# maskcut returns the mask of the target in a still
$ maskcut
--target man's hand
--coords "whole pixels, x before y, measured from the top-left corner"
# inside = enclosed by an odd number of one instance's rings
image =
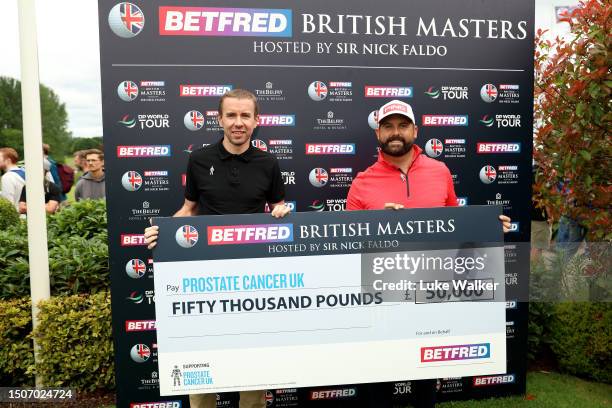
[[[271,215],[276,218],[282,218],[286,216],[290,211],[290,207],[286,206],[284,202],[280,202],[282,203],[272,204],[272,208]]]
[[[148,249],[152,249],[156,244],[159,232],[159,226],[152,226],[146,228],[144,234],[145,238],[145,242],[146,242],[148,246],[147,247]]]
[[[396,203],[385,203],[384,208],[385,209],[391,209],[396,210],[403,209],[404,207],[404,205]]]
[[[503,228],[503,232],[506,233],[510,232],[511,224],[511,220],[508,216],[502,215],[501,216],[500,214],[499,219],[502,223]]]

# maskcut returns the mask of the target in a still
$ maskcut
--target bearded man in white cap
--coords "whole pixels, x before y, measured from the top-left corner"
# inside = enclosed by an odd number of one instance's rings
[[[380,107],[376,116],[378,127],[375,131],[380,150],[378,160],[364,171],[359,173],[353,181],[347,197],[347,210],[368,210],[441,207],[458,205],[451,173],[443,162],[427,157],[419,146],[414,144],[418,132],[412,107],[403,101],[393,100]],[[436,380],[413,381],[414,388],[415,406],[421,408],[435,407]],[[369,407],[391,408],[392,383],[379,383],[368,386]],[[499,218],[502,223],[504,232],[508,232],[510,227],[510,218],[501,214]]]

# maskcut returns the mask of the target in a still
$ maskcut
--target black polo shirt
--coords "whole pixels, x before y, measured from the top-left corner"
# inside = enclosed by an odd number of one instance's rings
[[[198,202],[198,215],[212,215],[258,213],[263,213],[266,203],[276,203],[284,199],[285,192],[284,185],[277,159],[271,154],[260,150],[250,145],[246,151],[239,155],[232,154],[223,148],[222,140],[214,144],[199,149],[190,153],[186,176],[185,198],[191,201]]]

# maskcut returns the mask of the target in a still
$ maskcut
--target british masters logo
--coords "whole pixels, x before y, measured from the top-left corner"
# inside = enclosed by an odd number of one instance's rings
[[[108,18],[108,22],[111,29],[117,36],[124,38],[130,38],[134,37],[140,33],[144,27],[145,19],[141,9],[132,3],[126,2],[121,2],[113,7],[109,13]]]
[[[135,82],[127,80],[120,83],[117,88],[117,92],[120,99],[126,102],[130,102],[134,100],[138,97],[139,91],[138,87]]]
[[[497,100],[499,104],[500,103],[509,103],[511,104],[518,103],[520,95],[519,92],[520,86],[517,84],[499,84],[497,87],[490,83],[486,83],[488,84],[483,85],[480,92],[481,97],[484,102],[491,103]]]
[[[191,110],[185,114],[184,119],[184,124],[187,129],[191,131],[196,131],[200,129],[204,126],[204,117],[202,113],[196,110]]]
[[[314,81],[309,85],[308,90],[308,94],[310,98],[314,101],[322,101],[327,97],[328,91],[327,85],[323,82],[319,81]]]
[[[309,174],[309,180],[311,184],[315,187],[322,187],[326,185],[329,179],[329,178],[328,174],[326,170],[322,168],[313,168]]]
[[[196,228],[190,225],[184,225],[177,229],[175,234],[175,238],[178,245],[184,248],[192,248],[198,242],[199,236],[198,232]]]
[[[497,181],[498,184],[517,184],[519,176],[518,175],[518,165],[499,165],[496,170],[493,166],[487,165],[482,167],[479,174],[481,181],[485,184],[490,184]]]
[[[151,192],[156,192],[169,191],[169,186],[168,171],[164,170],[150,170],[144,171],[143,175],[136,171],[127,171],[122,176],[121,182],[124,189],[131,192],[139,190],[143,185],[145,186],[144,191]]]

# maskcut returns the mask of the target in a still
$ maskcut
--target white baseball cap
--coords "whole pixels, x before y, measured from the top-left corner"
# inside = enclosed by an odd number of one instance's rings
[[[410,119],[414,125],[416,124],[413,111],[410,105],[402,101],[398,100],[394,100],[389,102],[384,105],[378,110],[377,121],[379,123],[385,118],[391,115],[396,114],[402,115]]]

